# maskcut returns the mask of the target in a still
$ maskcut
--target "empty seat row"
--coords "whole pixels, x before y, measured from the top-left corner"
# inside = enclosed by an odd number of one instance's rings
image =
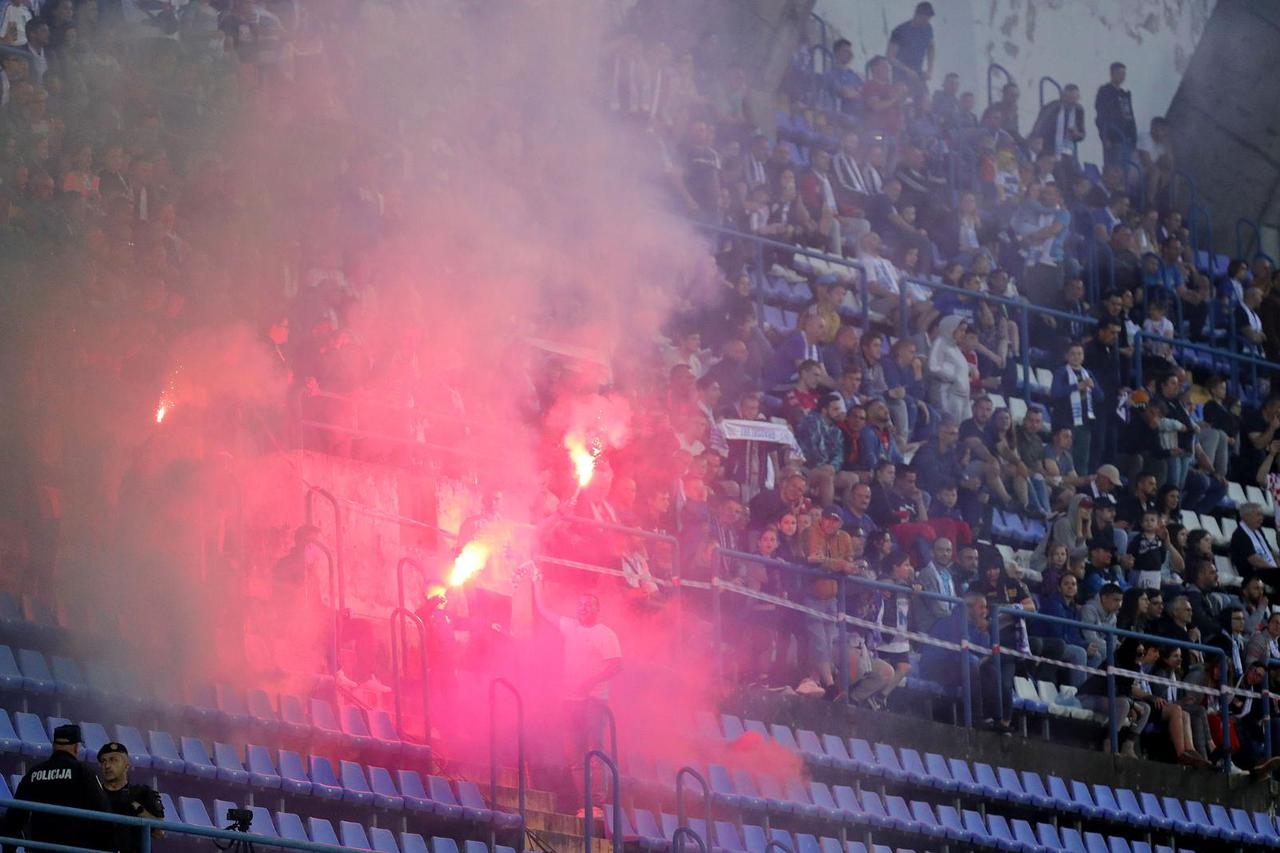
[[[418,833],[404,832],[397,834],[386,828],[366,827],[359,823],[343,820],[339,822],[337,832],[330,820],[313,817],[305,819],[296,814],[284,811],[271,812],[261,807],[252,807],[253,818],[250,832],[267,837],[339,846],[360,850],[372,850],[378,853],[488,853],[485,842],[473,839],[465,840],[460,851],[457,841],[448,837],[432,837],[429,841]],[[214,799],[211,813],[201,799],[179,796],[176,809],[168,795],[163,795],[169,820],[203,828],[224,827],[219,816],[225,816],[228,809],[237,807],[233,802]],[[514,853],[513,848],[497,845],[497,853]]]
[[[70,658],[52,654],[47,661],[41,652],[30,649],[19,649],[16,653],[7,645],[0,645],[0,690],[39,695],[56,695],[68,697],[79,697],[87,694],[87,682],[78,664]]]
[[[789,728],[722,714],[723,734],[711,715],[699,715],[698,731],[708,736],[713,733],[733,740],[750,731],[800,755],[812,766],[848,771],[859,776],[1015,805],[1049,809],[1082,818],[1106,820],[1139,829],[1161,830],[1244,843],[1280,846],[1280,828],[1268,814],[1165,796],[1046,775],[955,758],[877,743]],[[707,777],[717,800],[730,807],[812,815],[832,819],[832,799],[843,820],[856,815],[834,796],[841,786],[830,788],[815,782],[807,789],[797,783],[778,784],[776,780],[739,771],[734,774],[713,765]]]
[[[215,741],[212,755],[201,739],[184,735],[176,739],[168,732],[150,730],[145,741],[139,729],[118,724],[115,739],[128,749],[132,766],[158,772],[297,796],[307,796],[394,811],[407,811],[510,828],[518,827],[519,816],[488,807],[476,783],[466,780],[451,781],[439,776],[428,776],[426,787],[417,771],[368,766],[341,759],[336,768],[330,758],[314,755],[303,756],[294,750],[279,749],[273,761],[271,750],[259,745],[247,745],[243,754],[237,746]],[[16,712],[16,730],[9,722],[9,715],[0,709],[0,750],[40,758],[51,753],[51,732],[69,720],[53,717],[43,721],[32,713]],[[91,758],[109,739],[105,726],[92,722],[81,722],[85,758]]]

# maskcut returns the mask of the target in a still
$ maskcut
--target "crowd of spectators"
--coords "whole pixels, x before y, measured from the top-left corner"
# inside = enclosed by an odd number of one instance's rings
[[[581,517],[676,537],[679,551],[642,537],[558,531],[555,543],[578,561],[620,566],[635,601],[661,608],[672,576],[705,581],[715,572],[762,597],[729,597],[724,618],[742,627],[732,660],[736,679],[841,698],[847,675],[855,702],[882,707],[910,674],[958,687],[956,654],[917,637],[1025,650],[1031,662],[970,653],[976,706],[994,728],[1011,728],[1013,668],[1072,688],[1083,706],[1105,711],[1097,674],[1107,638],[1087,625],[1110,625],[1224,648],[1233,684],[1257,685],[1259,661],[1280,656],[1280,610],[1272,617],[1266,586],[1280,578],[1280,561],[1258,504],[1233,505],[1226,495],[1232,480],[1280,493],[1280,397],[1233,383],[1174,342],[1185,338],[1280,357],[1280,282],[1267,259],[1233,261],[1219,281],[1197,265],[1170,180],[1176,157],[1163,120],[1138,135],[1121,63],[1107,69],[1093,109],[1107,160],[1094,178],[1075,153],[1090,131],[1078,85],[1069,85],[1027,127],[1014,83],[982,113],[955,73],[934,88],[933,7],[922,2],[860,75],[848,40],[834,42],[829,73],[797,67],[784,83],[775,115],[759,115],[745,69],[733,65],[714,31],[681,46],[624,25],[601,72],[601,98],[654,153],[672,207],[700,222],[770,239],[762,277],[749,241],[724,235],[713,240],[723,282],[703,302],[672,319],[665,344],[639,357],[654,381],[635,381],[631,441],[604,454],[589,486],[564,504]],[[83,291],[92,305],[135,304],[137,320],[110,371],[155,371],[153,356],[193,303],[209,312],[230,259],[253,250],[219,243],[219,226],[249,193],[235,178],[246,164],[191,137],[230,92],[268,88],[288,63],[306,63],[290,39],[342,26],[285,0],[234,0],[170,4],[12,0],[0,25],[0,139],[5,144],[0,241],[4,263],[35,265],[56,246],[89,256]],[[276,292],[253,316],[276,315],[263,341],[298,387],[345,395],[372,381],[368,363],[413,359],[397,340],[375,359],[342,329],[334,306],[350,303],[361,248],[394,220],[392,182],[368,156],[322,187],[306,184],[323,219],[280,289],[295,296],[283,312]],[[1204,765],[1222,739],[1203,694],[1175,686],[1216,684],[1215,664],[1161,645],[1124,643],[1116,659],[1136,674],[1124,692],[1127,733],[1156,721],[1174,759]],[[1185,527],[1183,511],[1240,518],[1227,553],[1242,585],[1238,594],[1219,585],[1212,537]],[[885,583],[885,587],[849,586],[850,655],[837,656],[838,585],[829,577],[783,570],[785,564]],[[760,294],[775,283],[807,294],[793,324],[761,310]],[[999,520],[1015,517],[1038,537],[1025,563],[1002,553]],[[1258,756],[1262,702],[1236,703],[1238,737]],[[1115,288],[1090,288],[1089,252],[1106,244],[1115,263]],[[1024,354],[1053,377],[1024,408],[1017,366]],[[1082,621],[1080,629],[992,616],[995,608],[1019,607]],[[819,248],[842,261],[817,276],[787,246]],[[1124,161],[1138,160],[1145,180],[1126,186]],[[716,546],[765,558],[715,560]],[[951,162],[971,164],[964,186],[951,179]],[[1024,333],[1021,303],[1056,309],[1031,316]]]
[[[835,659],[836,583],[737,558],[721,561],[720,576],[803,606],[804,611],[748,600],[732,613],[744,636],[736,671],[740,680],[840,697],[848,673],[855,702],[879,708],[910,672],[954,688],[960,685],[955,651],[918,642],[918,635],[960,642],[960,607],[918,592],[962,598],[974,646],[1022,649],[1029,661],[971,653],[975,705],[996,729],[1011,726],[1013,670],[1068,687],[1063,699],[1106,714],[1104,663],[1107,637],[1087,625],[1114,626],[1227,650],[1230,684],[1254,685],[1275,641],[1267,594],[1278,567],[1275,541],[1263,534],[1264,509],[1226,497],[1232,481],[1276,492],[1280,405],[1261,370],[1257,383],[1229,380],[1227,366],[1177,344],[1184,339],[1269,358],[1280,354],[1280,280],[1268,259],[1233,260],[1221,276],[1196,258],[1172,182],[1176,155],[1163,117],[1138,134],[1124,63],[1079,71],[1100,76],[1091,123],[1078,84],[1069,84],[1028,123],[1019,113],[1020,88],[1011,81],[982,113],[956,73],[934,77],[934,9],[922,2],[860,74],[848,39],[832,43],[830,70],[816,73],[806,44],[782,87],[775,116],[753,115],[740,70],[724,63],[709,33],[679,56],[666,41],[627,34],[610,70],[608,106],[641,125],[661,147],[673,206],[720,230],[715,242],[724,281],[712,305],[676,318],[663,356],[667,382],[635,444],[672,453],[676,473],[624,458],[592,514],[681,538],[684,578],[708,578],[713,545],[897,587],[850,586],[844,612],[852,618],[849,661]],[[1179,684],[1216,685],[1216,663],[1172,646],[1125,641],[1116,660],[1136,675],[1121,686],[1122,750],[1134,755],[1149,720],[1157,731],[1145,748],[1197,766],[1216,756],[1222,730],[1211,699]],[[1261,702],[1234,702],[1245,771],[1261,763]],[[618,546],[656,579],[678,571],[652,545],[636,539]],[[1035,535],[1026,559],[1010,559],[1000,521],[1014,516]],[[1186,525],[1187,512],[1241,521],[1227,543]],[[999,606],[1082,621],[1082,627],[990,616]],[[1053,377],[1023,403],[1022,355]],[[1077,150],[1095,132],[1105,151],[1101,170],[1081,162]],[[764,304],[799,288],[804,303],[795,317]],[[756,265],[753,245],[728,231],[767,238],[763,268]],[[1114,260],[1114,278],[1090,274],[1098,251]],[[1221,584],[1216,564],[1228,555],[1238,592]],[[819,250],[835,261],[819,266],[783,246]],[[1054,309],[1020,324],[1023,304]],[[1125,180],[1128,161],[1139,165],[1142,181]]]

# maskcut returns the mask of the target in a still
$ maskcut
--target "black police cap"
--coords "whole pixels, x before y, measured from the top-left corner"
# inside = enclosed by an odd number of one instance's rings
[[[98,750],[97,757],[99,761],[105,756],[111,754],[119,754],[128,755],[127,749],[121,742],[108,742]]]
[[[80,726],[75,724],[65,724],[55,728],[53,734],[53,743],[59,745],[69,745],[82,743],[82,738]]]

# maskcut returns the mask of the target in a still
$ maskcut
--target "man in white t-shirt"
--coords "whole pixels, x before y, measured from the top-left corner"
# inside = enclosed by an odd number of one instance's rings
[[[532,587],[535,608],[542,618],[558,628],[564,642],[564,652],[561,687],[565,714],[565,749],[570,776],[580,803],[586,801],[583,786],[583,759],[589,750],[604,749],[604,731],[608,697],[608,682],[618,674],[622,665],[620,646],[616,633],[599,621],[600,600],[593,594],[584,593],[579,597],[576,618],[560,616],[546,609],[542,597],[541,584],[535,581]],[[594,813],[607,801],[606,769],[593,765],[592,803]]]

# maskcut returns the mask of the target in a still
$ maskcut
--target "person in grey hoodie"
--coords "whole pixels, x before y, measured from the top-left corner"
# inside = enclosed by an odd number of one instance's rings
[[[1123,599],[1123,592],[1117,584],[1104,584],[1096,596],[1088,601],[1081,609],[1081,621],[1086,625],[1099,625],[1112,628],[1117,627],[1117,615]],[[1082,627],[1081,633],[1088,644],[1096,643],[1101,647],[1106,648],[1106,633]]]
[[[1047,562],[1048,549],[1053,545],[1060,544],[1067,546],[1069,559],[1085,557],[1088,553],[1088,543],[1092,535],[1092,498],[1086,494],[1076,494],[1071,498],[1066,512],[1050,518],[1046,538],[1039,543],[1031,558],[1031,569],[1042,572]]]

